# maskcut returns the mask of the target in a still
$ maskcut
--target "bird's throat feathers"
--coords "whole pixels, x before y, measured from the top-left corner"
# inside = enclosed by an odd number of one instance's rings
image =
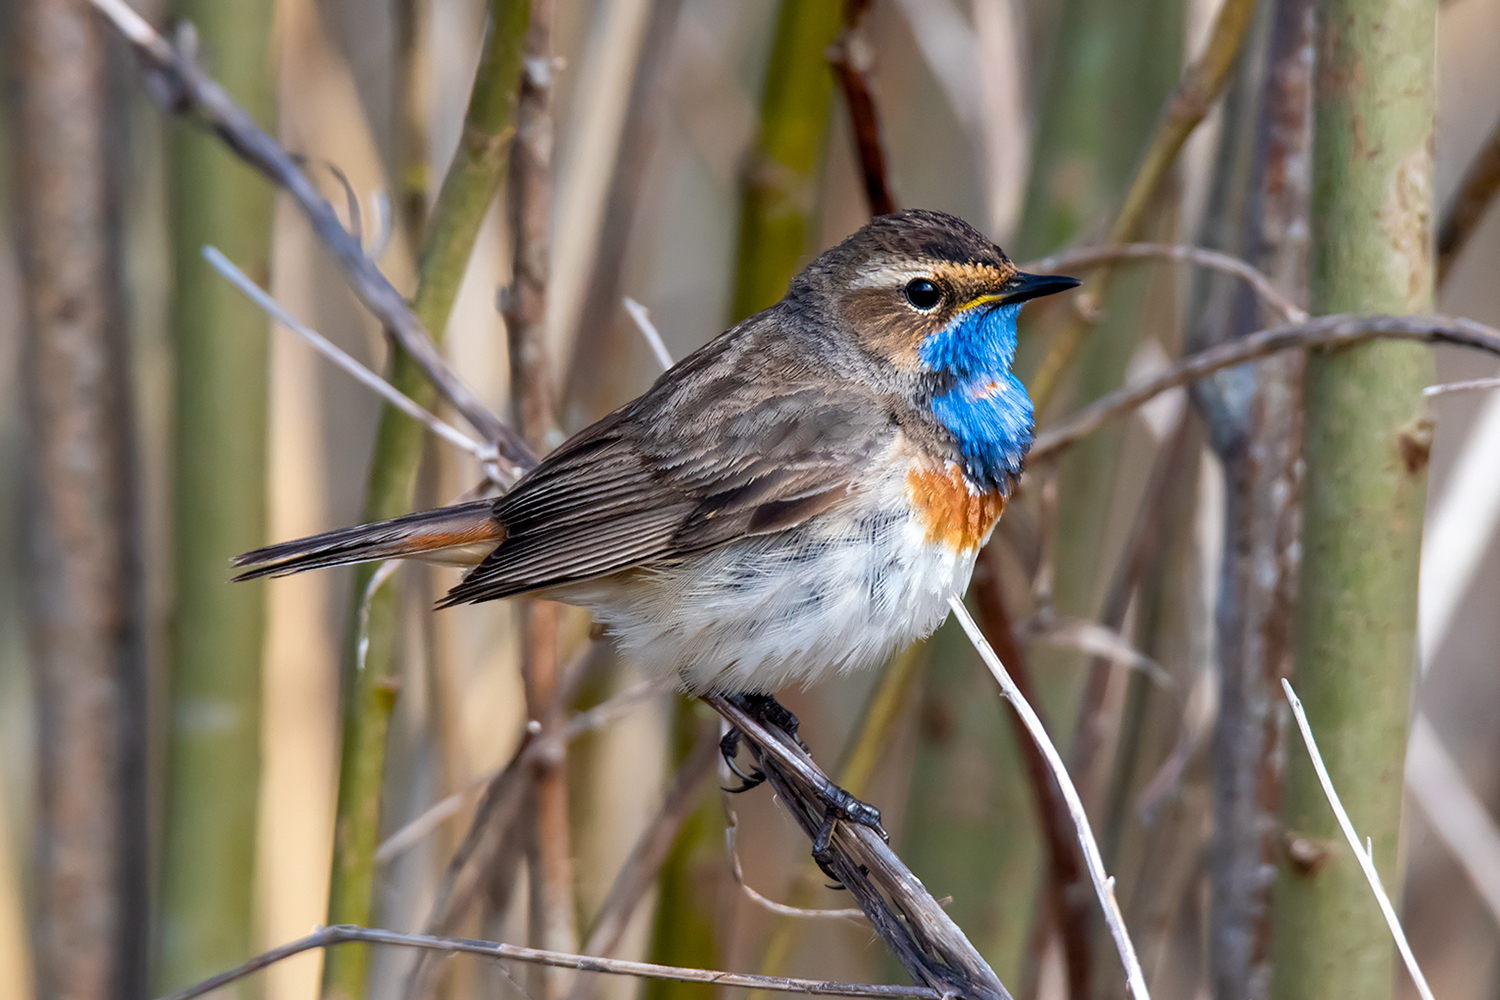
[[[920,358],[927,370],[945,375],[944,386],[932,399],[933,414],[955,436],[963,459],[964,472],[979,488],[1008,494],[1012,480],[1019,476],[1033,437],[1033,405],[1022,384],[1011,371],[1017,344],[1016,321],[1021,307],[1019,303],[971,309],[959,314],[948,326],[929,336],[920,346]]]

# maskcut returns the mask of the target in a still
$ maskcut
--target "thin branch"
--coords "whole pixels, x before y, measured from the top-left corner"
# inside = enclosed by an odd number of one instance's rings
[[[1475,155],[1442,216],[1437,239],[1437,284],[1441,288],[1453,266],[1482,220],[1489,205],[1500,188],[1500,122],[1497,122],[1481,148]]]
[[[1175,681],[1162,665],[1137,648],[1117,628],[1098,621],[1049,614],[1021,622],[1017,629],[1028,640],[1059,648],[1074,650],[1106,661],[1110,665],[1142,672],[1155,683],[1164,688],[1174,688]]]
[[[1416,961],[1390,899],[1384,889],[1372,858],[1360,841],[1351,821],[1334,787],[1316,743],[1302,704],[1287,678],[1282,678],[1281,683],[1322,787],[1342,830],[1372,889],[1405,964],[1423,1000],[1435,1000],[1430,988]]]
[[[630,854],[620,869],[610,890],[595,919],[582,950],[584,954],[599,957],[612,955],[620,945],[631,919],[650,889],[655,883],[685,821],[700,799],[699,793],[704,781],[712,774],[719,755],[717,726],[704,724],[695,747],[680,767],[655,816],[638,838]],[[583,1000],[594,995],[593,980],[580,976],[569,991],[569,1000]]]
[[[557,386],[546,329],[547,301],[551,276],[554,187],[553,43],[554,0],[532,0],[530,21],[525,35],[507,187],[508,217],[514,270],[503,309],[509,347],[511,396],[517,426],[529,446],[541,453],[556,430]],[[553,754],[535,758],[529,773],[532,785],[531,832],[527,845],[529,943],[558,951],[577,952],[579,945],[568,802],[568,773],[564,744],[558,744]],[[562,726],[562,703],[555,697],[561,682],[559,656],[561,605],[534,596],[520,602],[520,670],[528,712],[545,738]],[[560,1000],[568,994],[576,977],[559,970],[536,970],[530,989],[542,1000]],[[487,897],[483,904],[484,919],[503,917],[503,908]]]
[[[1437,315],[1417,316],[1335,314],[1263,330],[1184,358],[1165,370],[1100,398],[1055,428],[1038,435],[1028,457],[1034,462],[1051,458],[1108,421],[1130,411],[1163,392],[1206,377],[1222,369],[1261,359],[1285,349],[1347,347],[1379,338],[1464,346],[1500,356],[1500,330],[1468,319]]]
[[[737,885],[751,902],[778,916],[806,919],[847,919],[867,923],[864,912],[858,908],[833,909],[815,909],[779,903],[766,897],[750,886],[745,879],[737,848],[737,838],[738,826],[737,815],[733,809],[727,809],[728,819],[725,831],[726,845],[731,866],[732,875]]]
[[[172,45],[120,0],[90,0],[133,45],[148,65],[153,92],[168,112],[193,115],[222,139],[233,152],[287,192],[343,268],[353,290],[408,354],[417,362],[444,398],[487,440],[494,442],[501,459],[520,472],[535,466],[535,458],[516,435],[498,419],[453,372],[403,298],[340,222],[331,205],[313,186],[290,155],[192,61],[190,54]]]
[[[423,839],[445,820],[459,812],[467,801],[506,769],[504,765],[476,777],[464,788],[438,801],[391,834],[377,849],[374,856],[377,865],[384,865]],[[523,754],[536,755],[555,754],[556,747],[585,733],[595,731],[622,717],[656,691],[649,683],[642,682],[619,693],[591,709],[574,715],[557,732],[527,744]]]
[[[671,368],[674,362],[650,316],[646,307],[627,295],[623,300],[624,306],[639,331],[647,342],[664,371]]]
[[[878,114],[869,85],[869,74],[874,56],[860,26],[870,5],[869,0],[844,0],[844,29],[827,52],[830,65],[843,90],[849,113],[867,202],[872,216],[891,214],[898,209],[890,184],[888,168],[881,137]]]
[[[1143,233],[1152,208],[1188,138],[1205,117],[1224,89],[1257,5],[1256,0],[1226,0],[1220,7],[1202,55],[1186,68],[1165,103],[1121,207],[1110,228],[1107,243],[1117,245],[1138,240]],[[1045,410],[1096,320],[1097,314],[1084,308],[1084,303],[1103,303],[1115,272],[1109,267],[1100,273],[1088,294],[1074,297],[1075,313],[1056,338],[1030,382],[1038,412]]]
[[[1036,713],[1025,699],[964,605],[960,595],[950,592],[949,603],[955,616],[1020,717],[1025,727],[1045,756],[1059,785],[1077,829],[1078,839],[1106,921],[1121,957],[1131,994],[1138,1000],[1149,1000],[1149,992],[1114,891],[1114,879],[1107,873],[1081,801],[1061,758]]]
[[[1086,997],[1091,987],[1094,949],[1090,912],[1086,898],[1074,889],[1085,880],[1086,864],[1060,784],[1037,743],[1023,732],[1021,726],[1011,727],[1036,804],[1038,823],[1047,848],[1049,867],[1046,892],[1067,965],[1069,997]],[[1003,662],[1011,663],[1017,688],[1028,703],[1041,704],[1032,675],[1006,602],[996,546],[983,549],[970,587],[986,632],[1005,654]],[[1029,949],[1036,956],[1044,950],[1052,928],[1038,920],[1033,927]]]
[[[466,954],[580,971],[801,994],[863,998],[912,998],[916,1000],[945,1000],[939,991],[918,987],[850,983],[726,972],[593,957],[462,938],[410,934],[338,924],[318,930],[308,936],[267,951],[245,963],[187,989],[165,996],[160,1000],[194,1000],[285,959],[307,951],[350,942],[413,948],[450,954]]]
[[[1424,388],[1423,395],[1429,398],[1450,393],[1472,391],[1492,390],[1500,387],[1500,377],[1488,377],[1477,379],[1458,381],[1433,385]]]
[[[1229,274],[1244,280],[1268,307],[1276,311],[1287,322],[1302,322],[1310,318],[1307,312],[1276,288],[1270,277],[1239,257],[1206,248],[1183,244],[1140,242],[1115,246],[1089,247],[1061,252],[1021,265],[1023,271],[1047,272],[1103,266],[1122,260],[1143,259],[1164,259],[1190,263]]]
[[[280,325],[300,336],[323,356],[387,402],[423,425],[433,434],[468,452],[482,463],[491,461],[497,456],[494,448],[474,440],[456,429],[402,393],[397,388],[319,333],[298,320],[249,278],[214,246],[204,246],[201,254],[209,264]]]

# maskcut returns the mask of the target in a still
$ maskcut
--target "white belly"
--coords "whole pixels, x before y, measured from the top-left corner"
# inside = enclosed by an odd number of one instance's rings
[[[696,556],[680,565],[637,570],[624,577],[576,585],[557,592],[556,598],[591,608],[625,650],[649,675],[691,691],[772,692],[794,683],[809,683],[832,673],[879,665],[894,651],[931,632],[947,617],[949,592],[966,590],[978,550],[959,552],[929,540],[914,516],[904,512],[860,515],[858,532],[834,531],[828,523],[849,524],[845,517],[822,516],[788,532],[740,541]]]

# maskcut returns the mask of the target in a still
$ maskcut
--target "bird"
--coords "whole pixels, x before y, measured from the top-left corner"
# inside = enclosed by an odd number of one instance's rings
[[[953,215],[928,209],[878,216],[804,267],[779,302],[733,326],[664,372],[645,393],[567,439],[502,495],[272,545],[235,558],[240,580],[374,560],[412,558],[470,567],[439,607],[531,594],[587,608],[647,676],[690,694],[726,694],[774,715],[775,691],[885,662],[891,653],[932,632],[949,615],[948,594],[965,591],[976,560],[1022,473],[1034,430],[1033,404],[1014,371],[1018,315],[1024,302],[1077,286],[1075,278],[1023,273],[987,236]],[[777,722],[795,736],[795,716]]]

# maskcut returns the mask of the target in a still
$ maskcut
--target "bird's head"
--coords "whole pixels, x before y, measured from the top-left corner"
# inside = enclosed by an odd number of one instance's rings
[[[952,434],[970,478],[984,487],[1006,489],[1019,472],[1033,432],[1032,402],[1011,369],[1016,349],[1016,319],[1024,301],[1077,286],[1075,278],[1021,273],[1000,248],[959,218],[935,211],[914,210],[877,218],[818,259],[797,281],[834,310],[829,319],[867,354],[878,358],[910,387],[914,403],[929,407],[939,423]]]

